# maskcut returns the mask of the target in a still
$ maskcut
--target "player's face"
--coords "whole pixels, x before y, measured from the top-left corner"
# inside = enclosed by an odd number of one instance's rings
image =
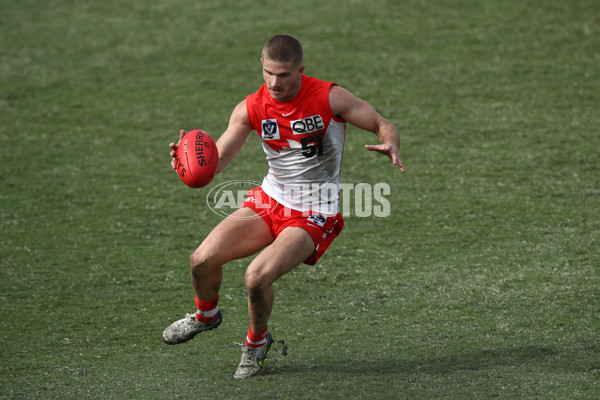
[[[304,66],[295,66],[291,63],[274,61],[262,58],[261,60],[263,68],[263,77],[271,96],[276,100],[283,102],[289,102],[299,93],[302,81],[302,75],[304,71]]]

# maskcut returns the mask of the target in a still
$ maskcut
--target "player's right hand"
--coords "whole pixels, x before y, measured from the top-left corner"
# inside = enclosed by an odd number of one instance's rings
[[[179,140],[177,144],[173,143],[173,142],[169,144],[169,148],[171,149],[170,154],[171,159],[172,157],[171,163],[172,169],[175,170],[176,168],[176,158],[177,150],[179,142],[183,137],[186,133],[184,129],[180,131],[180,136]]]

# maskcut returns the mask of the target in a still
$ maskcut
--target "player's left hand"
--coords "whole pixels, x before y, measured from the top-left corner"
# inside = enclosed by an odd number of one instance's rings
[[[377,145],[365,145],[365,149],[370,151],[374,151],[378,152],[387,156],[391,159],[393,164],[399,167],[402,173],[406,172],[405,171],[400,155],[397,148],[391,144],[381,144]]]

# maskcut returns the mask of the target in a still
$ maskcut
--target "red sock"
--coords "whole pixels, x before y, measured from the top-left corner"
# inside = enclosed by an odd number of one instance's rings
[[[195,302],[197,307],[196,318],[199,321],[205,323],[209,323],[213,321],[216,317],[219,311],[218,303],[219,297],[217,293],[217,297],[212,301],[204,302],[199,300],[197,296],[195,298]]]
[[[266,339],[268,331],[268,325],[265,330],[260,333],[256,333],[252,332],[251,326],[250,326],[248,331],[245,345],[248,347],[253,348],[257,348],[262,346],[266,343],[267,339]]]

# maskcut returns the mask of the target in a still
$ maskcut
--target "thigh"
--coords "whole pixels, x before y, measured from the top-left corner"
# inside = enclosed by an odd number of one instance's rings
[[[252,278],[257,279],[264,285],[269,285],[282,276],[296,267],[315,252],[315,245],[311,237],[304,229],[297,227],[288,227],[283,230],[272,243],[263,250],[252,262],[249,266],[246,273],[247,280]]]
[[[240,208],[219,223],[208,235],[196,251],[201,252],[206,259],[211,259],[215,264],[222,265],[229,261],[253,255],[273,242],[274,238],[270,230],[265,221],[252,210],[248,208]]]

